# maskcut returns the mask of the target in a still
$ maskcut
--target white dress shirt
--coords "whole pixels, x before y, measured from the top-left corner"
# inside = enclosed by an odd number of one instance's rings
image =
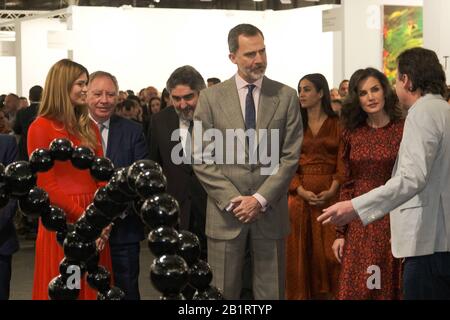
[[[103,122],[97,122],[90,114],[89,116],[91,119],[98,127],[101,134],[101,138],[104,145],[103,149],[103,153],[105,157],[106,156],[109,130],[110,120],[110,119],[107,120]],[[100,125],[104,125],[104,129],[102,131]]]

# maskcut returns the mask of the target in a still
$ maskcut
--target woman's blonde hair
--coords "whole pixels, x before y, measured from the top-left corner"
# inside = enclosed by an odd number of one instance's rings
[[[89,77],[87,69],[82,65],[68,59],[62,59],[53,65],[50,69],[47,76],[38,113],[40,116],[61,122],[66,130],[71,134],[79,138],[83,145],[87,146],[95,150],[99,143],[92,127],[92,123],[89,117],[87,105],[74,106],[70,98],[70,92],[75,82],[81,75],[85,74]]]

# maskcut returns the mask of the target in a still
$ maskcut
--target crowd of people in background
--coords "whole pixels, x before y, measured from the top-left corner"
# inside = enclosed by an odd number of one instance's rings
[[[206,81],[191,65],[177,68],[169,77],[165,88],[160,91],[152,85],[142,89],[137,94],[132,90],[119,90],[117,79],[105,71],[89,73],[83,66],[67,59],[59,61],[50,69],[44,88],[38,85],[30,89],[28,98],[11,93],[0,96],[0,134],[17,136],[17,160],[27,160],[34,148],[45,147],[55,137],[66,136],[76,144],[88,145],[99,155],[108,156],[117,167],[125,167],[140,159],[151,159],[160,163],[168,181],[168,189],[181,204],[181,227],[197,234],[202,245],[202,258],[207,259],[213,268],[215,285],[221,288],[228,299],[242,298],[244,289],[249,289],[255,299],[402,299],[402,261],[392,255],[390,218],[386,215],[366,227],[359,219],[337,226],[319,223],[323,210],[340,201],[348,201],[383,185],[390,179],[402,142],[406,112],[402,110],[394,87],[382,72],[373,68],[359,69],[335,88],[330,88],[325,77],[318,73],[301,75],[296,91],[264,76],[266,61],[264,38],[261,31],[253,26],[244,24],[231,29],[229,37],[230,60],[237,66],[237,74],[225,82],[213,76]],[[174,164],[170,154],[176,143],[181,143],[180,154],[188,153],[194,119],[202,122],[203,128],[227,129],[231,127],[251,129],[266,127],[277,128],[282,132],[280,168],[273,176],[263,178],[253,167],[231,166]],[[139,273],[139,242],[144,239],[142,224],[132,211],[125,213],[115,224],[104,229],[97,243],[102,252],[101,259],[130,299],[140,299],[137,277]],[[63,179],[74,170],[59,162],[49,173],[39,174],[38,185],[48,189],[53,202],[64,208],[72,222],[81,217],[99,185],[88,175],[72,175],[70,183]],[[53,234],[20,214],[20,209],[14,208],[19,212],[21,230],[37,238],[33,299],[47,299],[47,284],[53,277],[64,254]],[[0,257],[5,256],[2,282],[9,282],[12,252],[2,255],[0,242]],[[368,280],[371,266],[378,268],[382,283]],[[95,292],[87,289],[81,292],[81,299],[95,299]],[[180,141],[170,141],[172,131],[180,129]],[[450,104],[450,91],[438,93]],[[273,109],[268,96],[277,101],[277,109]],[[9,295],[7,288],[0,295],[4,300]],[[408,90],[413,93],[417,89],[412,83]]]

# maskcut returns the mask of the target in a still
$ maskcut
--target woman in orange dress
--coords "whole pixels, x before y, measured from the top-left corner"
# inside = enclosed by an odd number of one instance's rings
[[[31,154],[36,148],[48,148],[51,141],[57,138],[69,139],[76,146],[84,145],[94,150],[97,156],[103,156],[101,146],[99,132],[88,116],[86,102],[86,94],[88,79],[88,71],[81,65],[67,59],[63,59],[52,66],[47,76],[45,87],[37,118],[31,125],[28,132],[28,153]],[[94,193],[100,185],[91,176],[89,170],[80,170],[73,167],[70,161],[55,161],[53,168],[46,173],[38,173],[37,185],[48,193],[52,205],[56,205],[66,212],[67,223],[74,223],[82,214],[87,206],[92,202]],[[55,277],[59,275],[59,265],[64,256],[63,248],[57,243],[55,232],[51,232],[44,228],[40,220],[36,243],[34,278],[32,300],[48,300],[48,284]],[[107,268],[111,272],[111,260],[109,250],[109,246],[100,240],[97,247],[104,247],[100,254],[100,264]],[[89,287],[84,279],[81,283],[79,299],[96,299],[98,293]]]
[[[331,108],[330,93],[327,82],[324,76],[320,74],[308,74],[301,79],[298,87],[304,131],[304,135],[298,169],[290,185],[288,200],[291,232],[287,239],[286,250],[287,256],[286,267],[286,298],[294,300],[315,299],[330,299],[334,297],[339,273],[339,265],[334,256],[331,248],[335,237],[335,228],[328,226],[323,226],[316,221],[323,208],[335,202],[340,183],[343,178],[343,169],[342,162],[338,161],[338,154],[341,131],[338,118]]]

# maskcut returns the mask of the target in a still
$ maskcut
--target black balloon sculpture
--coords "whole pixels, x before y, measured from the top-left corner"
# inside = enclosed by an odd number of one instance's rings
[[[18,199],[19,205],[24,214],[32,216],[40,216],[43,226],[50,231],[55,232],[57,241],[64,249],[65,257],[59,265],[60,275],[51,280],[48,287],[49,298],[53,300],[76,300],[81,288],[70,281],[74,269],[79,271],[80,279],[87,272],[86,280],[90,287],[98,291],[98,300],[123,300],[126,296],[121,289],[110,285],[111,276],[107,269],[98,265],[99,255],[95,241],[100,236],[103,229],[125,212],[129,210],[139,215],[143,221],[152,229],[148,237],[148,246],[156,257],[151,266],[150,278],[155,288],[162,293],[161,299],[185,299],[186,297],[196,299],[223,299],[219,290],[211,286],[212,274],[211,269],[207,263],[200,259],[200,243],[197,236],[187,231],[177,231],[180,208],[176,199],[166,193],[167,182],[160,165],[152,160],[139,160],[127,168],[114,169],[112,162],[106,158],[96,157],[91,149],[81,146],[74,146],[68,139],[58,138],[51,142],[48,149],[43,148],[37,149],[30,155],[30,162],[20,161],[9,164],[6,168],[0,163],[0,207],[5,206],[11,197]],[[63,210],[51,204],[46,190],[36,187],[37,173],[49,171],[56,161],[69,161],[79,170],[88,170],[96,180],[109,182],[103,187],[98,189],[91,204],[86,208],[82,216],[73,224],[68,224]],[[185,293],[194,290],[195,294]]]

